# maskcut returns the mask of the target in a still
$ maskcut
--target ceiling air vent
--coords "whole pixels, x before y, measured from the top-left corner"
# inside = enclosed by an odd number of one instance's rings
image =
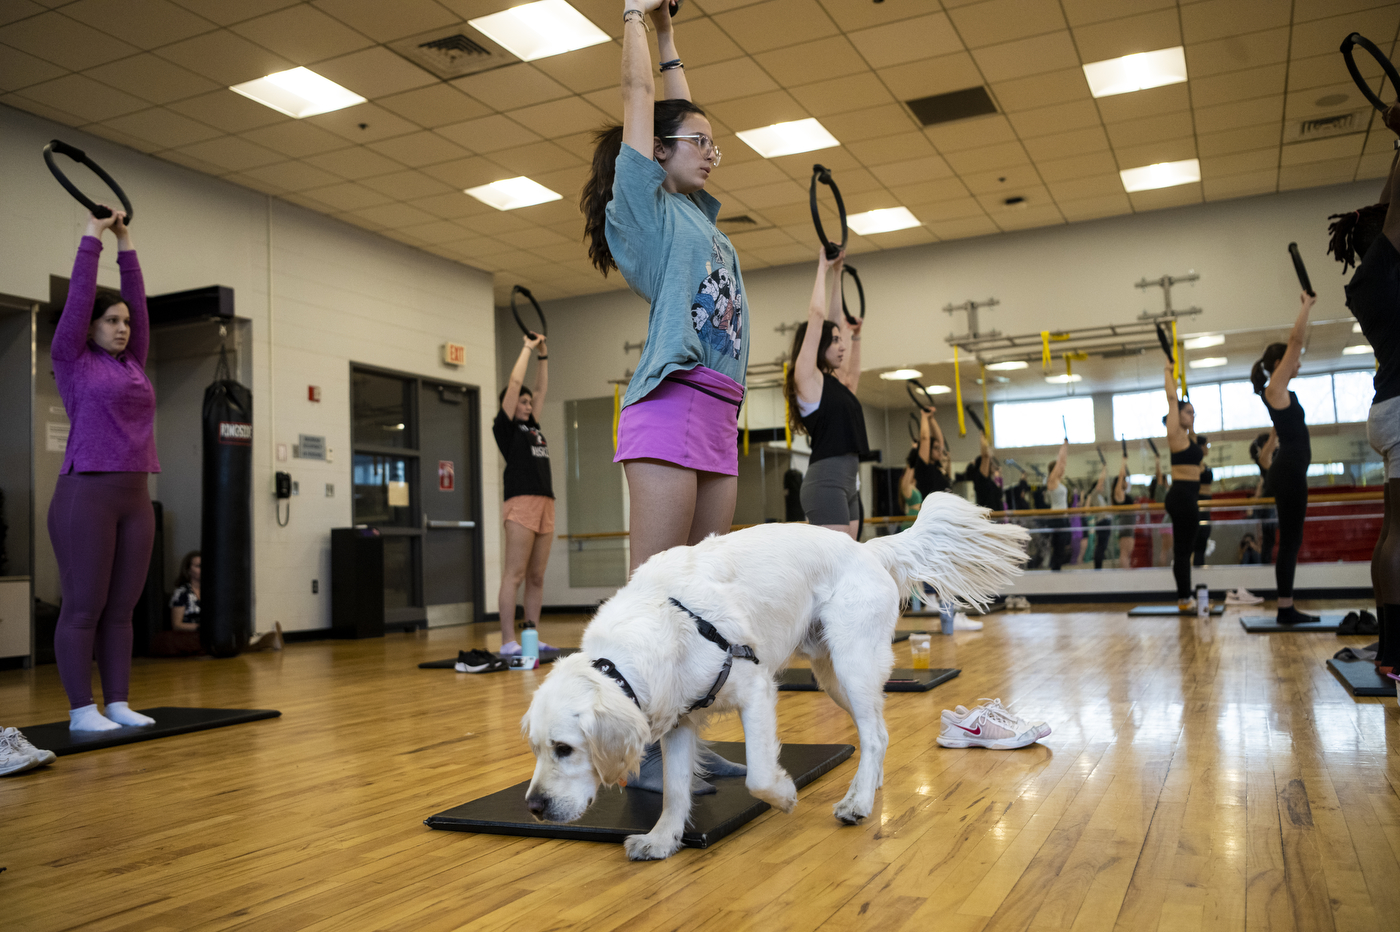
[[[440,78],[448,80],[517,62],[519,59],[476,30],[463,24],[446,31],[440,30],[397,41],[389,45],[395,52],[428,70]]]
[[[758,226],[759,222],[749,215],[737,215],[735,216],[718,218],[717,224],[739,226]]]
[[[962,90],[906,101],[908,107],[924,126],[929,126],[998,112],[985,87],[979,86]]]
[[[1367,128],[1367,118],[1369,111],[1356,110],[1351,112],[1307,119],[1290,123],[1287,128],[1286,144],[1362,132]]]

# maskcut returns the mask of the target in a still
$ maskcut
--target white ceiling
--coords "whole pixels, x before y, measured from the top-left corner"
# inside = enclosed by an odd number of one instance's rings
[[[806,0],[687,0],[676,35],[696,101],[709,111],[725,158],[708,188],[724,202],[723,217],[748,213],[761,227],[731,234],[746,269],[808,261],[816,245],[806,201],[812,162],[832,167],[850,212],[904,205],[924,226],[851,240],[856,253],[1383,176],[1392,158],[1391,141],[1349,79],[1337,48],[1344,35],[1357,30],[1393,54],[1400,22],[1400,4],[1369,0]],[[518,282],[545,300],[624,287],[618,275],[605,280],[587,263],[576,200],[587,171],[591,129],[619,116],[621,2],[572,0],[614,42],[444,82],[391,50],[389,44],[515,5],[513,0],[0,0],[0,102],[314,210],[494,274],[499,303]],[[307,66],[369,99],[363,105],[302,120],[291,119],[232,93],[227,86],[299,65]],[[1090,98],[1081,63],[1184,44],[1190,76],[1188,83],[1098,100]],[[733,135],[735,130],[815,116],[843,143],[840,148],[764,161]],[[1000,113],[922,129],[901,101],[985,84]],[[561,193],[564,200],[504,214],[463,195],[461,189],[521,173]],[[1119,169],[1196,157],[1201,161],[1201,183],[1129,195],[1121,187]],[[1364,110],[1363,131],[1303,142],[1284,142],[1298,120]],[[1362,53],[1363,70],[1374,79],[1381,71]],[[1020,210],[1002,205],[1011,195],[1026,198]]]

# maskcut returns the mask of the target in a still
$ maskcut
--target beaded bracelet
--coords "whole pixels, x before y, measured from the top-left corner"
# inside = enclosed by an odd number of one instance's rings
[[[659,69],[661,73],[671,70],[682,68],[684,67],[681,59],[677,58],[664,62],[660,63]]]

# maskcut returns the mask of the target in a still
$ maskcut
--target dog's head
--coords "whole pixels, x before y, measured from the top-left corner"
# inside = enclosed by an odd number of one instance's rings
[[[536,693],[522,722],[522,731],[538,761],[527,794],[527,807],[541,821],[569,822],[579,818],[593,801],[599,785],[622,784],[629,773],[635,772],[649,735],[649,725],[644,715],[617,683],[597,671],[582,653],[560,659]]]

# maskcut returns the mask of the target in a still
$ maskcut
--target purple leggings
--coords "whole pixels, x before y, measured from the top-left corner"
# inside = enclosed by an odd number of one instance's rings
[[[63,599],[55,639],[55,651],[60,677],[73,709],[92,704],[91,662],[96,656],[105,703],[128,700],[133,635],[132,614],[146,583],[155,530],[153,509],[147,490],[147,474],[143,472],[70,473],[59,477],[48,515],[48,529],[59,567]]]

